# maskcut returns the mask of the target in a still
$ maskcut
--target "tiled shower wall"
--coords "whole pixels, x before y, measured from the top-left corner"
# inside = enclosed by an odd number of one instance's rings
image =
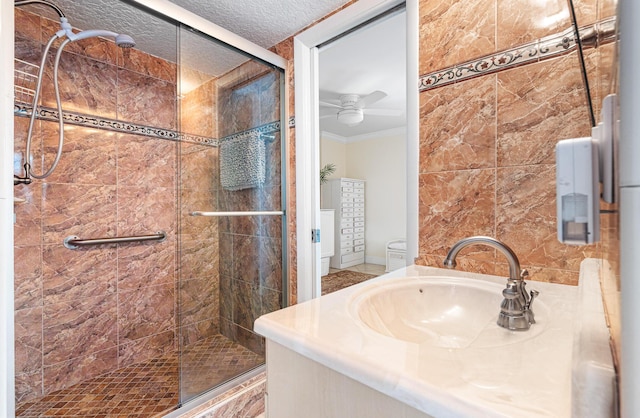
[[[16,384],[18,401],[36,397],[114,369],[164,353],[175,348],[176,324],[176,142],[77,126],[66,125],[63,156],[54,174],[45,180],[15,188],[16,196],[27,201],[16,206],[15,245]],[[175,130],[176,126],[176,65],[133,50],[122,51],[111,42],[96,39],[67,46],[61,62],[60,85],[65,110]],[[39,64],[43,44],[56,29],[56,23],[16,8],[16,58]],[[62,246],[63,239],[71,234],[86,238],[148,234],[160,230],[166,231],[169,237],[163,242],[92,247],[70,250]],[[44,145],[49,165],[57,145],[57,123],[37,121],[33,149],[37,157]],[[16,174],[24,151],[28,118],[15,117]],[[43,90],[44,106],[54,107],[51,70],[46,71]],[[38,156],[33,163],[36,173],[42,173],[42,164]]]
[[[180,242],[178,264],[180,273],[178,308],[179,314],[181,345],[187,345],[207,337],[220,333],[219,314],[219,244],[218,223],[216,218],[196,217],[188,215],[195,210],[213,211],[217,209],[218,159],[218,148],[209,145],[185,141],[181,141],[178,146],[180,147],[178,183],[180,216],[179,220]],[[218,138],[217,111],[217,91],[216,78],[208,75],[208,80],[190,92],[181,94],[180,107],[180,132],[208,138]],[[183,67],[179,70],[181,79],[188,70]]]
[[[282,242],[282,219],[278,216],[244,216],[221,218],[219,223],[220,239],[220,324],[222,334],[259,353],[264,353],[264,339],[253,332],[253,323],[259,316],[281,308],[283,293]],[[248,62],[217,79],[218,91],[220,138],[275,121],[280,120],[280,87],[282,74],[261,64]],[[271,139],[266,139],[266,179],[263,187],[234,191],[223,190],[218,181],[218,203],[220,211],[272,211],[281,210],[281,155],[280,132],[274,132]]]
[[[422,92],[420,98],[419,256],[417,263],[440,266],[445,253],[457,240],[474,235],[494,236],[512,247],[533,279],[577,285],[580,260],[599,255],[597,245],[573,247],[560,244],[556,239],[555,166],[554,148],[557,140],[590,135],[590,123],[586,98],[577,52],[564,56],[487,75]],[[539,1],[504,1],[488,0],[431,2],[422,0],[420,4],[420,73],[425,74],[559,32],[571,26],[566,0],[546,1],[542,7]],[[587,52],[587,65],[593,77],[592,93],[597,112],[607,86],[606,77],[613,46],[607,45]],[[503,255],[476,246],[465,251],[461,260],[461,269],[505,275],[507,270]],[[616,13],[610,2],[576,1],[576,12],[579,25],[586,25]]]

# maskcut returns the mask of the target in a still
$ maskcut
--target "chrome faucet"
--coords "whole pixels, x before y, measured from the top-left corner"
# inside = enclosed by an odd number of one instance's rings
[[[528,330],[531,324],[535,324],[534,314],[531,308],[534,298],[540,293],[534,289],[528,295],[525,289],[526,283],[524,279],[529,275],[526,269],[521,270],[519,261],[512,249],[500,241],[491,237],[483,236],[475,236],[460,240],[449,251],[443,263],[448,268],[455,268],[456,264],[455,259],[460,250],[470,245],[477,244],[481,244],[489,246],[502,252],[507,258],[509,265],[509,277],[506,287],[502,293],[504,297],[500,307],[501,309],[497,322],[498,325],[509,330]]]

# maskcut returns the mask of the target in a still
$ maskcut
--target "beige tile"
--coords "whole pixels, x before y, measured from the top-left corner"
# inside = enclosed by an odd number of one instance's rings
[[[552,164],[555,160],[555,145],[559,140],[590,135],[590,123],[586,101],[578,60],[574,53],[564,57],[505,71],[498,74],[497,166],[501,167],[528,164]]]
[[[181,280],[179,284],[180,298],[179,311],[180,325],[184,326],[207,320],[217,323],[219,315],[219,281],[218,277],[206,277],[187,280]]]
[[[573,3],[576,16],[576,20],[579,26],[582,26],[596,22],[599,19],[598,14],[600,9],[607,9],[612,0],[573,0]]]
[[[14,13],[15,35],[33,40],[39,42],[41,41],[41,31],[40,33],[41,18],[36,14],[28,12],[21,8],[14,8]]]
[[[65,237],[73,235],[84,239],[111,236],[116,236],[116,201],[115,186],[60,184],[44,184],[43,195],[42,219],[43,231],[43,239],[45,244],[61,244]]]
[[[204,278],[217,275],[220,267],[220,253],[230,257],[224,261],[231,261],[231,255],[227,254],[222,251],[223,242],[218,243],[218,240],[185,240],[181,241],[180,256],[177,261],[180,268],[180,275],[181,279],[187,279]],[[221,270],[220,274],[224,274],[225,270]]]
[[[181,142],[179,145],[180,176],[179,181],[179,185],[182,189],[201,190],[216,190],[220,188],[218,156],[219,152],[218,148],[204,145],[186,142]],[[209,203],[213,208],[216,202],[213,201]]]
[[[541,2],[537,0],[503,0],[498,2],[497,11],[498,20],[497,33],[497,49],[501,50],[524,44],[549,35],[563,31],[571,26],[568,5],[566,0],[550,0]]]
[[[174,283],[176,276],[176,243],[175,237],[170,236],[164,241],[160,242],[154,241],[143,243],[120,244],[117,249],[118,259],[117,267],[118,289],[119,292],[123,292],[137,290],[142,288],[161,284]]]
[[[98,247],[90,247],[74,250],[70,250],[59,243],[51,245],[45,245],[43,251],[43,289],[45,305],[61,303],[67,301],[80,300],[98,296],[114,295],[116,291],[116,279],[117,265],[116,250],[114,246]]]
[[[178,143],[174,141],[135,135],[118,133],[117,138],[117,165],[118,184],[124,186],[137,186],[175,188],[177,163],[176,165]]]
[[[60,160],[54,172],[47,178],[47,182],[54,183],[94,184],[99,185],[116,185],[116,133],[108,131],[65,124],[64,129],[64,146]],[[57,123],[51,122],[43,122],[43,126],[46,168],[50,167],[57,152],[59,141],[59,127]]]
[[[63,52],[59,67],[59,75],[58,80],[60,91],[60,95],[64,110],[111,118],[116,118],[116,88],[118,84],[116,66],[76,54],[67,52]],[[49,107],[56,108],[53,78],[53,65],[50,61],[45,70],[44,80],[42,84],[42,104]]]
[[[25,374],[42,373],[42,307],[36,307],[34,308],[22,309],[16,310],[14,319],[15,327],[15,371],[16,375]]]
[[[118,236],[141,235],[153,234],[159,231],[165,231],[169,237],[175,237],[176,229],[176,201],[174,187],[155,187],[151,184],[147,187],[123,186],[119,187],[117,192],[118,208]],[[167,245],[169,242],[156,242],[155,245]]]
[[[482,170],[465,170],[437,173],[421,174],[419,180],[419,240],[420,254],[446,254],[447,249],[460,239],[475,235],[494,235],[495,227],[494,220],[495,206],[495,170],[490,169]],[[482,248],[476,251],[483,252]]]
[[[492,275],[497,274],[494,260],[495,252],[487,248],[478,247],[470,248],[463,251],[456,259],[457,264],[456,269],[462,271]],[[447,255],[448,249],[441,254],[422,254],[416,259],[415,264],[441,268],[444,268],[443,261]],[[481,248],[483,252],[478,252]]]
[[[118,68],[117,101],[117,120],[132,122],[172,130],[176,129],[176,89],[175,84],[162,80],[143,75],[136,72]]]
[[[463,169],[492,167],[495,163],[496,108],[495,76],[486,76],[421,93],[420,118],[421,131],[420,138],[420,173]]]
[[[20,203],[14,204],[15,217],[16,221],[14,225],[14,245],[19,246],[27,246],[36,247],[41,244],[42,228],[42,215],[41,211],[42,203],[42,190],[43,188],[41,184],[33,184],[29,185],[19,185],[14,188],[14,197],[26,200]]]
[[[110,294],[45,305],[43,312],[43,363],[45,367],[85,356],[90,356],[100,351],[107,350],[115,347],[117,343],[116,314],[116,298],[115,294]],[[64,382],[69,382],[60,376],[55,379]],[[78,371],[74,371],[76,378],[81,378]]]
[[[217,96],[215,79],[212,78],[193,90],[181,96],[180,107],[181,116],[180,121],[180,131],[183,132],[206,137],[217,137]]]
[[[47,393],[62,389],[113,370],[116,368],[116,356],[117,352],[115,348],[110,348],[105,350],[74,358],[70,360],[44,366],[43,381]]]
[[[460,63],[464,61],[494,52],[496,47],[495,42],[495,14],[496,0],[477,0],[473,2],[450,0],[436,2],[425,0],[421,0],[419,5],[420,11],[420,21],[419,68],[420,74],[424,74]]]
[[[115,369],[130,366],[135,367],[136,363],[144,362],[148,360],[161,358],[169,353],[171,353],[175,346],[175,331],[169,330],[131,341],[126,341],[118,345],[118,365],[112,369],[117,373]],[[154,373],[153,367],[148,372]],[[176,383],[172,383],[171,386],[175,387]]]
[[[14,308],[17,310],[32,307],[41,306],[43,302],[42,299],[42,272],[43,268],[42,263],[42,245],[22,247],[14,246]]]
[[[619,0],[601,0],[597,2],[599,7],[598,10],[598,19],[603,19],[608,17],[615,16],[617,9]]]
[[[130,292],[120,292],[118,296],[118,334],[119,344],[135,340],[164,332],[173,332],[176,325],[176,315],[174,306],[175,290],[174,282],[141,288]]]
[[[175,85],[177,77],[177,66],[176,64],[151,55],[134,48],[117,48],[118,60],[119,67],[129,70],[137,72],[141,74],[163,80]],[[135,36],[135,34],[130,35]]]

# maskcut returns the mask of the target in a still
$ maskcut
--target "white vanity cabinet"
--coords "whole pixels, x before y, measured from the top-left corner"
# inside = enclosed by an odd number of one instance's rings
[[[322,197],[323,207],[329,209],[335,209],[335,255],[331,258],[330,267],[340,269],[360,264],[365,263],[365,181],[360,179],[341,178],[329,180],[322,188]]]

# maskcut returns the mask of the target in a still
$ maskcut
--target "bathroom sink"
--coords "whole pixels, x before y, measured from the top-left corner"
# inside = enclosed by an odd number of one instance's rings
[[[536,300],[534,307],[537,323],[532,325],[529,331],[510,331],[500,327],[496,323],[500,309],[503,286],[495,283],[458,277],[435,276],[431,277],[399,279],[387,284],[377,283],[365,287],[354,295],[351,312],[354,317],[367,327],[380,334],[407,342],[422,344],[445,348],[484,348],[517,343],[531,338],[541,333],[546,325],[547,310],[542,301]]]

